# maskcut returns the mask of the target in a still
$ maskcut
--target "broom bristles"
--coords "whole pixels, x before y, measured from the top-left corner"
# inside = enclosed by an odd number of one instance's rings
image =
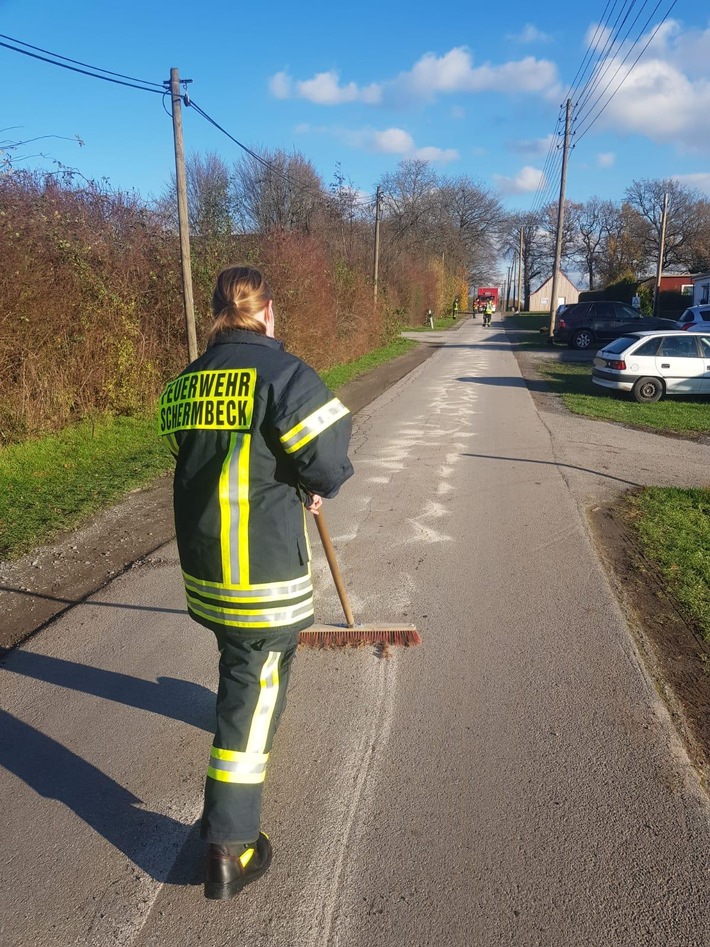
[[[298,644],[305,647],[323,649],[355,647],[371,644],[384,646],[388,645],[408,647],[421,644],[421,638],[415,626],[411,625],[360,625],[349,628],[344,626],[327,626],[319,625],[303,630],[299,633]]]

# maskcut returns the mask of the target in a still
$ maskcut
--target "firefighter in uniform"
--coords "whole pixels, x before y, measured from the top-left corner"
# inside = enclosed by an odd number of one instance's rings
[[[216,320],[205,352],[163,390],[159,407],[160,431],[175,456],[174,509],[177,540],[190,617],[215,633],[220,656],[216,731],[207,772],[201,834],[208,844],[204,890],[206,898],[227,899],[268,869],[272,845],[260,828],[261,796],[271,744],[279,720],[299,631],[313,624],[313,589],[304,510],[317,514],[324,498],[334,497],[353,470],[347,455],[351,424],[349,412],[311,368],[275,340],[272,294],[261,273],[249,267],[233,267],[219,274],[211,305]]]

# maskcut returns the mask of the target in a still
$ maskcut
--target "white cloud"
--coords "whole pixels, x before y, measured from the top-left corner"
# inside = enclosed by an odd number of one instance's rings
[[[274,97],[281,99],[286,99],[290,97],[292,93],[292,81],[286,72],[278,72],[269,80],[269,90]]]
[[[559,86],[557,68],[554,63],[529,56],[519,61],[510,61],[497,66],[486,64],[474,67],[471,54],[466,47],[457,47],[440,57],[428,52],[409,70],[383,85],[383,101],[389,104],[401,105],[417,102],[434,100],[438,95],[463,92],[474,93],[488,91],[511,93],[559,94]]]
[[[597,154],[597,163],[598,167],[603,168],[608,168],[613,166],[615,162],[616,158],[615,153],[611,152],[606,152]]]
[[[451,161],[456,160],[460,157],[459,152],[455,149],[442,149],[437,147],[430,146],[419,148],[414,152],[414,157],[423,160],[431,162],[447,163]]]
[[[535,192],[544,182],[544,176],[542,170],[529,166],[524,166],[515,177],[507,177],[502,175],[494,174],[493,177],[500,190],[505,194],[521,194]]]
[[[673,179],[686,186],[700,190],[710,195],[710,172],[693,173],[673,175]]]
[[[527,22],[519,34],[508,34],[506,38],[511,41],[523,44],[538,43],[548,43],[552,41],[552,37],[548,34],[540,30],[533,24]]]
[[[546,155],[555,136],[550,134],[542,138],[533,139],[511,140],[506,143],[509,150],[515,153],[524,155],[539,156]]]
[[[549,61],[529,56],[517,61],[509,61],[496,66],[486,63],[475,67],[470,51],[465,47],[457,47],[440,56],[433,53],[425,53],[410,69],[389,80],[360,87],[355,82],[341,83],[339,72],[334,70],[318,73],[307,80],[295,80],[286,72],[277,72],[269,81],[270,92],[278,99],[301,98],[320,105],[335,105],[356,102],[372,105],[384,104],[398,106],[435,100],[439,95],[493,91],[509,94],[524,93],[555,97],[561,94],[556,64]]]
[[[358,101],[368,104],[375,104],[380,101],[381,93],[380,88],[376,83],[362,88],[352,81],[341,86],[339,74],[334,70],[318,73],[310,79],[295,82],[286,72],[278,72],[269,80],[269,89],[276,98],[302,98],[319,105],[336,105]]]
[[[418,147],[410,133],[400,128],[390,128],[382,130],[371,129],[355,130],[335,130],[336,134],[352,147],[359,148],[375,153],[400,155],[409,158],[419,158],[427,161],[445,163],[458,159],[460,155],[456,149],[444,149],[434,146]]]
[[[620,47],[606,65],[596,71],[597,92],[586,103],[582,102],[577,128],[578,134],[604,105],[608,103],[593,125],[594,129],[613,129],[620,132],[640,134],[656,142],[673,144],[680,149],[693,152],[710,151],[710,82],[707,71],[707,63],[710,59],[710,30],[683,30],[677,21],[667,21],[652,40],[644,56],[632,70],[635,55],[623,62],[629,46]],[[650,33],[641,40],[641,47],[650,37]],[[594,104],[599,92],[603,96]]]

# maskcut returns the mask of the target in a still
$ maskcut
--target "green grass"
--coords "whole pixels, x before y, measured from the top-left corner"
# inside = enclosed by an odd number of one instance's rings
[[[687,615],[700,629],[706,640],[710,641],[710,489],[648,488],[629,497],[629,522],[641,540],[645,555],[659,567],[669,590]]]
[[[683,396],[674,396],[653,404],[638,404],[626,395],[613,395],[593,385],[591,376],[592,364],[555,362],[540,365],[540,371],[556,393],[560,394],[564,405],[574,413],[597,419],[614,421],[645,430],[682,434],[701,434],[710,432],[710,398]]]
[[[98,511],[107,507],[131,490],[144,486],[173,467],[172,457],[157,433],[155,417],[119,418],[106,417],[80,423],[56,434],[0,448],[0,560],[15,558],[48,541],[60,531],[74,528]],[[336,389],[362,374],[416,347],[417,343],[401,338],[352,362],[321,373],[328,387]]]
[[[388,345],[373,351],[351,362],[320,372],[320,374],[324,381],[331,389],[335,390],[363,374],[409,351],[419,344],[414,341],[398,338]]]
[[[414,332],[428,332],[450,328],[457,324],[457,320],[454,320],[449,316],[434,319],[434,329],[432,330],[428,324],[418,323],[415,325],[405,327],[403,331]],[[467,317],[459,317],[459,319]]]
[[[93,423],[85,421],[56,434],[0,449],[0,560],[15,557],[48,540],[60,530],[74,527],[89,515],[107,506],[129,490],[145,485],[172,466],[172,458],[157,435],[155,418],[101,418]]]

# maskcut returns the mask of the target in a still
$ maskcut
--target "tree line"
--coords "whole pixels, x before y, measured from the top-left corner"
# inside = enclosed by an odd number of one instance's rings
[[[211,321],[209,301],[216,272],[239,261],[263,268],[274,288],[279,333],[290,349],[321,369],[355,358],[392,339],[405,325],[420,324],[429,308],[443,316],[458,296],[463,307],[469,286],[501,284],[502,264],[519,246],[522,229],[524,305],[535,288],[551,275],[556,216],[553,204],[534,213],[508,213],[495,193],[470,177],[441,175],[425,160],[405,160],[378,181],[381,214],[378,295],[373,294],[375,207],[372,195],[359,193],[338,167],[327,183],[300,152],[266,151],[249,153],[231,165],[215,154],[191,154],[186,165],[198,342],[203,343]],[[0,296],[0,445],[101,412],[134,413],[150,409],[161,386],[185,365],[185,348],[174,188],[152,201],[93,182],[66,168],[50,174],[9,168],[0,177]],[[710,205],[702,195],[674,181],[633,181],[619,203],[593,197],[583,203],[568,202],[562,245],[563,268],[583,273],[592,289],[621,278],[647,276],[656,269],[663,195],[670,194],[664,265],[697,271],[710,268]]]

